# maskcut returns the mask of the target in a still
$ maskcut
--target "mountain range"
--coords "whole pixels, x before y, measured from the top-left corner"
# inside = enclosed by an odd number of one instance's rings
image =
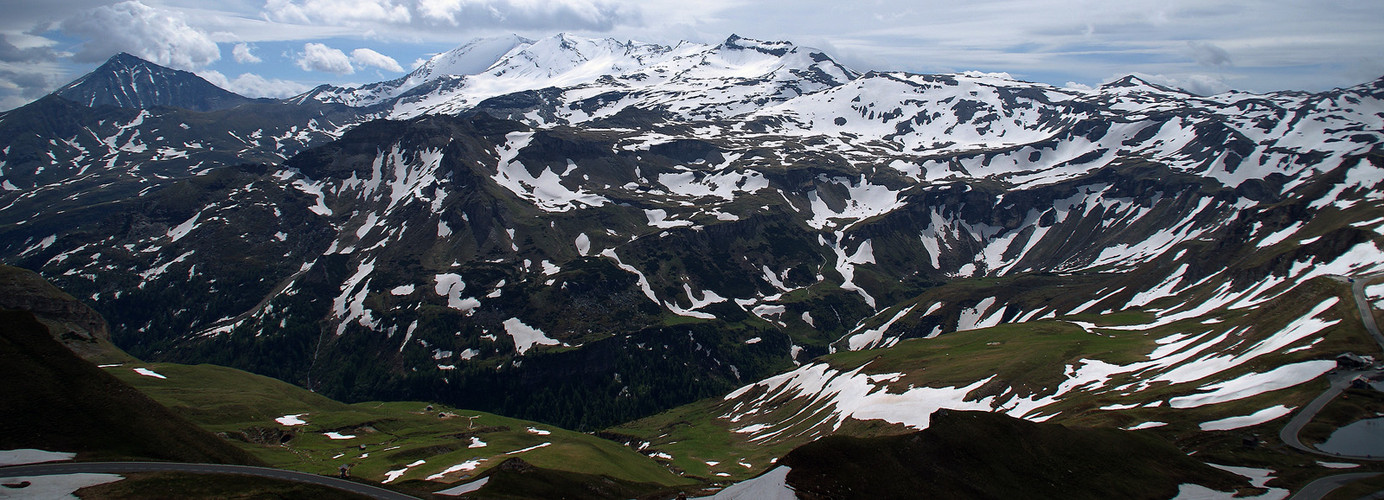
[[[279,378],[342,400],[427,399],[585,430],[601,429],[714,396],[766,405],[788,377],[836,377],[812,359],[1003,325],[1130,315],[1152,328],[1194,318],[1231,340],[1206,345],[1204,355],[1242,353],[1229,335],[1271,335],[1267,326],[1213,320],[1299,294],[1331,276],[1367,276],[1384,270],[1384,79],[1326,92],[1228,93],[1203,97],[1129,76],[1092,89],[1062,88],[982,73],[929,75],[851,70],[815,48],[731,36],[721,44],[660,45],[558,35],[538,40],[510,37],[477,40],[436,56],[402,78],[350,88],[323,86],[286,100],[248,99],[216,88],[198,77],[122,54],[53,94],[0,117],[0,261],[37,271],[106,316],[114,344],[143,359],[228,365]],[[1036,419],[1066,391],[994,377],[989,408]],[[1253,365],[1262,372],[1336,354],[1296,344],[1321,328],[1265,348],[1279,365]],[[1185,396],[1244,373],[1212,369],[1186,388]],[[1329,308],[1302,310],[1301,320],[1342,321],[1350,315]]]

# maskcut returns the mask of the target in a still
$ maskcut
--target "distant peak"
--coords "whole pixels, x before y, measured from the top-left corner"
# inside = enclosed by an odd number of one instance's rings
[[[722,43],[721,47],[732,49],[742,49],[753,50],[777,56],[783,56],[796,47],[792,42],[784,41],[764,41],[742,37],[736,34],[732,34]]]
[[[1131,74],[1110,82],[1101,85],[1100,89],[1140,88],[1147,88],[1165,92],[1178,93],[1186,93],[1185,91],[1154,83],[1135,75]]]
[[[128,108],[172,107],[200,111],[208,111],[233,107],[251,100],[221,88],[190,72],[167,67],[125,52],[121,52],[112,56],[98,68],[52,93],[57,96],[90,107],[106,105]]]

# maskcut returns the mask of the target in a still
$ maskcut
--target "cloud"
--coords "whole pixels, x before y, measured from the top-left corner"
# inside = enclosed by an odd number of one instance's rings
[[[57,59],[58,55],[52,48],[47,46],[19,47],[9,41],[7,36],[3,33],[0,33],[0,62],[26,62],[53,61]]]
[[[1204,66],[1220,66],[1231,65],[1232,63],[1229,53],[1222,48],[1212,43],[1199,41],[1188,41],[1187,44],[1191,52],[1194,59],[1200,64]]]
[[[306,71],[319,71],[342,75],[354,73],[354,69],[348,56],[340,50],[318,43],[305,43],[303,55],[296,62],[299,67]]]
[[[310,90],[311,86],[296,82],[277,79],[268,79],[254,73],[242,73],[232,81],[218,71],[207,70],[199,73],[201,77],[222,88],[247,97],[263,97],[282,98],[297,95]]]
[[[249,63],[258,63],[262,62],[262,59],[252,54],[248,45],[244,43],[239,43],[234,46],[232,53],[236,62],[244,64]]]
[[[8,110],[25,104],[49,92],[61,84],[65,74],[59,66],[57,62],[60,55],[50,47],[41,45],[20,47],[11,42],[5,34],[0,33],[0,110]]]
[[[449,28],[463,27],[490,30],[523,30],[608,31],[620,25],[638,25],[642,19],[639,8],[604,0],[374,0],[267,0],[261,15],[270,21],[301,24],[363,27],[378,32],[389,31],[391,27],[407,27],[416,30],[431,30],[443,34],[454,34]]]
[[[351,54],[351,60],[357,64],[363,66],[372,66],[394,72],[401,72],[404,70],[397,61],[390,57],[370,49],[366,48],[357,48]]]
[[[110,5],[102,6],[81,12],[61,22],[60,29],[64,33],[84,40],[79,51],[73,55],[73,60],[79,62],[97,62],[123,51],[162,65],[183,69],[195,70],[218,60],[220,55],[218,46],[207,34],[188,25],[181,16],[171,12],[150,7],[136,0],[130,0]]]
[[[329,24],[384,23],[402,24],[410,21],[412,16],[407,6],[399,4],[392,0],[267,0],[264,9],[266,17],[274,21],[308,24],[325,23]]]

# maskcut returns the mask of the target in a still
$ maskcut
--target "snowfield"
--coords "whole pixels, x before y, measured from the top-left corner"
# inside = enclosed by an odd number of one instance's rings
[[[72,460],[76,455],[75,453],[50,451],[35,449],[16,449],[14,450],[0,450],[0,466],[29,464]]]

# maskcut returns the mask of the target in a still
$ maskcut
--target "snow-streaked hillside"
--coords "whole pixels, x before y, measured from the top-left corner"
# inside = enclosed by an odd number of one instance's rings
[[[296,98],[217,111],[91,107],[52,96],[0,116],[0,257],[37,270],[93,303],[113,321],[116,339],[141,356],[226,363],[291,380],[345,399],[388,396],[474,402],[473,406],[590,429],[779,376],[760,389],[869,396],[889,403],[814,399],[871,415],[875,408],[943,400],[1000,409],[1028,418],[1051,417],[1069,390],[1111,389],[1094,378],[1153,380],[1187,368],[1145,360],[1064,360],[1074,377],[1044,388],[1019,388],[972,399],[966,394],[1004,382],[984,376],[953,379],[926,396],[879,390],[885,382],[811,361],[818,355],[900,345],[902,340],[1102,314],[1148,315],[1139,332],[1181,325],[1217,311],[1252,311],[1329,275],[1359,276],[1384,270],[1384,80],[1322,93],[1194,95],[1128,77],[1091,90],[1064,89],[993,74],[856,73],[816,49],[732,36],[719,45],[660,45],[559,35],[536,40],[508,37],[477,40],[436,56],[406,77],[350,89],[321,87]],[[1244,345],[1208,343],[1203,351],[1238,360]],[[1247,334],[1208,324],[1206,340]]]

